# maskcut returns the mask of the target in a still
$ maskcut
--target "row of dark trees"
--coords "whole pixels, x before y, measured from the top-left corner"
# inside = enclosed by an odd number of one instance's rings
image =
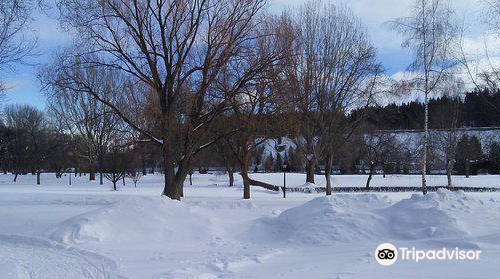
[[[123,142],[123,137],[118,135],[118,126],[112,127],[117,137],[107,142],[103,145],[99,145],[99,141],[94,142],[91,147],[81,134],[73,134],[61,129],[55,124],[53,119],[37,108],[26,105],[8,105],[3,112],[3,120],[0,124],[0,168],[3,173],[10,172],[14,174],[14,183],[19,175],[30,174],[36,174],[36,184],[41,185],[41,172],[54,172],[57,178],[62,178],[63,173],[75,172],[75,174],[88,173],[90,180],[96,180],[96,173],[100,174],[99,181],[102,186],[104,178],[108,178],[115,183],[126,175],[133,176],[137,173],[144,175],[148,169],[154,170],[155,162],[147,161],[156,159],[145,151],[146,146],[133,145],[128,142]],[[95,155],[92,150],[98,150]],[[59,118],[55,122],[59,123]]]
[[[105,153],[96,155],[100,160],[90,159],[88,146],[80,136],[73,136],[56,128],[44,113],[33,107],[16,105],[7,107],[4,112],[5,124],[0,126],[0,168],[4,173],[11,172],[15,174],[14,182],[17,176],[30,173],[37,175],[37,185],[41,183],[40,172],[54,172],[59,179],[64,172],[89,173],[89,180],[96,180],[95,172],[99,174],[101,185],[103,178],[107,178],[115,184],[126,176],[139,177],[155,170],[161,159],[152,152],[144,152],[155,147],[146,142],[130,145],[131,141],[121,145],[115,141],[97,149]],[[371,176],[380,171],[384,174],[408,174],[418,171],[417,160],[418,150],[414,150],[402,144],[399,134],[388,131],[370,131],[365,128],[359,130],[352,138],[349,145],[338,151],[334,162],[335,170],[343,174],[370,173],[366,186],[369,187]],[[500,144],[496,142],[489,144],[488,148],[483,148],[479,137],[462,134],[456,146],[453,173],[467,176],[476,174],[481,171],[496,174],[500,173]],[[280,172],[285,170],[291,172],[302,172],[306,170],[306,161],[298,148],[290,147],[274,155],[266,154],[263,147],[256,148],[252,153],[250,164],[255,172]],[[230,186],[234,184],[234,173],[240,171],[240,167],[231,155],[226,156],[222,149],[229,147],[215,145],[201,153],[195,159],[192,167],[201,170],[216,167],[227,171],[230,177]],[[431,145],[428,172],[446,170],[446,164],[442,161],[447,150],[439,142]],[[322,170],[317,166],[313,172],[321,174]],[[281,137],[275,140],[281,143]],[[124,134],[118,138],[124,139]],[[321,160],[319,166],[325,163]],[[268,139],[274,135],[269,135]]]
[[[444,128],[440,118],[432,117],[448,109],[455,104],[460,112],[457,121],[457,127],[500,127],[500,114],[497,112],[500,107],[500,91],[492,91],[489,89],[470,91],[462,96],[457,92],[446,92],[445,95],[435,98],[429,100],[429,112],[430,116],[429,127],[432,129],[437,129]],[[369,115],[368,122],[379,129],[388,130],[421,130],[424,117],[424,103],[417,101],[412,101],[407,103],[397,104],[393,103],[382,107],[372,107],[356,110],[352,113],[351,117],[355,118],[359,115]]]

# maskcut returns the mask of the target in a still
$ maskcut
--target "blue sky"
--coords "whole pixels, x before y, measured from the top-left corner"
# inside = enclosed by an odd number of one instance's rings
[[[386,74],[391,76],[403,72],[411,61],[411,56],[408,51],[400,47],[401,40],[398,35],[387,28],[385,24],[389,20],[406,15],[413,0],[355,0],[337,1],[333,0],[334,3],[344,4],[353,10],[360,18],[367,28],[371,39],[378,51],[378,57],[387,70]],[[52,54],[68,43],[70,39],[58,26],[55,16],[50,16],[37,11],[33,16],[35,20],[34,27],[38,35],[38,51],[41,55],[28,61],[31,65],[19,65],[15,73],[7,73],[5,78],[10,88],[7,94],[7,103],[25,103],[37,106],[42,109],[45,107],[45,100],[43,95],[40,91],[40,86],[36,76],[38,66],[49,61]],[[483,4],[482,0],[454,0],[449,2],[455,10],[458,19],[465,18],[477,21]],[[479,26],[469,26],[466,34],[468,44],[473,45],[484,45],[483,35]],[[299,0],[268,0],[272,10],[278,12],[285,8],[293,9],[304,2]]]

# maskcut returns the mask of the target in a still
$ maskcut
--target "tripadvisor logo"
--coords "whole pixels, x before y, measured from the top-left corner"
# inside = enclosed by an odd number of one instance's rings
[[[392,265],[397,259],[397,251],[396,247],[389,243],[385,243],[378,246],[375,252],[375,257],[377,261],[379,264],[387,266],[388,265]]]
[[[426,259],[431,260],[479,260],[479,254],[482,252],[479,250],[468,250],[470,251],[460,250],[457,248],[450,250],[443,248],[439,250],[431,250],[425,251],[421,250],[417,250],[413,247],[412,249],[401,247],[399,249],[401,260],[414,260],[415,262]],[[378,263],[385,266],[392,265],[398,258],[398,249],[390,243],[385,243],[378,246],[375,252],[375,257]]]

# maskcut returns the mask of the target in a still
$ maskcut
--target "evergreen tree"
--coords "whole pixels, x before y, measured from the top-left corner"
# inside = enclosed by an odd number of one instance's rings
[[[466,168],[468,159],[469,138],[465,135],[464,134],[457,145],[456,156],[455,166],[454,168],[458,174],[465,175],[466,173]]]
[[[455,168],[458,174],[466,175],[467,178],[471,174],[477,174],[477,170],[473,166],[477,164],[481,160],[483,156],[481,143],[477,137],[473,136],[469,138],[467,135],[463,135],[457,146],[457,150]]]
[[[489,172],[491,174],[500,174],[500,144],[496,142],[495,142],[491,144],[488,156],[488,159],[490,163],[490,167]]]

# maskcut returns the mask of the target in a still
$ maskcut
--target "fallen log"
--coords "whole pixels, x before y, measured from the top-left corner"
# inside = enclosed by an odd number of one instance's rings
[[[281,187],[279,186],[274,185],[267,183],[255,180],[249,178],[249,182],[251,186],[257,186],[262,187],[269,190],[275,191],[279,191]]]

